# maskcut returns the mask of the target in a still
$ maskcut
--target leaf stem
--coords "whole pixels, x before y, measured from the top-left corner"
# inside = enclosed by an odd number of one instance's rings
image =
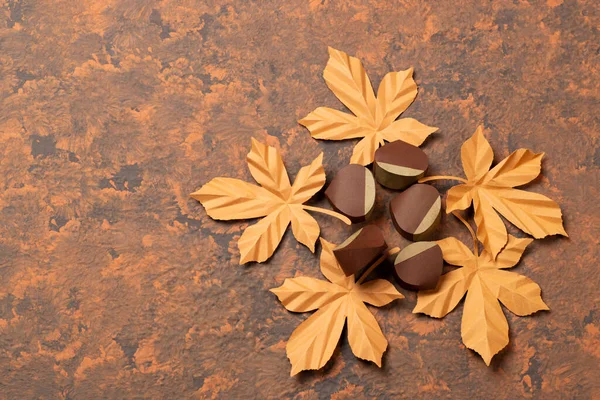
[[[476,237],[475,233],[471,227],[468,223],[461,215],[456,212],[452,212],[453,215],[458,219],[466,226],[470,233],[472,237],[473,241],[474,253],[477,258],[478,256],[478,241]]]
[[[425,177],[418,180],[419,183],[423,183],[436,180],[454,180],[462,182],[466,184],[469,182],[465,179],[460,177],[450,176],[427,176],[429,177]]]
[[[306,205],[302,205],[303,209],[310,211],[312,211],[322,213],[339,219],[343,222],[348,225],[351,225],[352,223],[350,219],[343,215],[334,211],[322,208]]]
[[[365,271],[356,283],[358,285],[360,285],[374,269],[382,263],[386,258],[399,252],[401,248],[397,247],[393,247],[395,248],[389,249],[378,259]]]

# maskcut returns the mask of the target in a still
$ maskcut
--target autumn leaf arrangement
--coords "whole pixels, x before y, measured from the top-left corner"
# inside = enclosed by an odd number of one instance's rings
[[[562,214],[558,205],[548,197],[515,188],[530,182],[540,174],[542,156],[525,149],[518,149],[492,168],[493,152],[480,127],[461,147],[461,158],[466,178],[447,176],[430,176],[420,179],[419,183],[441,180],[454,180],[462,183],[447,191],[446,210],[465,224],[473,239],[473,251],[455,238],[450,237],[437,241],[446,264],[459,267],[442,275],[435,289],[418,292],[414,313],[423,313],[435,318],[445,317],[464,298],[461,331],[463,343],[480,354],[486,364],[509,343],[508,324],[500,303],[519,317],[549,309],[542,299],[540,287],[530,279],[508,270],[516,265],[533,238],[520,239],[509,234],[499,214],[525,233],[537,238],[558,234],[567,236],[562,224]],[[320,268],[327,281],[302,276],[286,279],[282,286],[271,290],[288,310],[294,312],[316,311],[296,328],[287,342],[286,351],[292,365],[291,376],[301,371],[322,368],[332,356],[346,324],[350,348],[356,356],[379,365],[388,344],[375,318],[364,303],[379,307],[404,297],[389,281],[382,279],[364,280],[386,257],[400,250],[390,249],[359,276],[346,276],[334,254],[335,245],[321,238]],[[318,223],[307,211],[320,212],[339,219],[349,225],[352,221],[335,211],[304,204],[323,188],[326,182],[321,153],[310,165],[300,168],[295,180],[291,184],[278,149],[253,140],[247,162],[252,176],[260,186],[237,179],[221,177],[213,179],[190,195],[201,202],[210,218],[221,220],[262,218],[245,230],[238,241],[241,264],[253,261],[264,262],[273,255],[290,223],[295,238],[313,253],[320,231]],[[330,57],[324,72],[325,82],[337,97],[354,115],[321,106],[299,121],[317,139],[332,140],[361,139],[354,149],[350,163],[368,166],[373,162],[375,151],[386,142],[403,141],[417,147],[437,128],[427,126],[411,118],[398,118],[415,99],[418,91],[410,70],[388,73],[381,82],[376,96],[360,60],[330,47]],[[476,230],[457,212],[473,206]],[[479,253],[479,242],[484,245]]]

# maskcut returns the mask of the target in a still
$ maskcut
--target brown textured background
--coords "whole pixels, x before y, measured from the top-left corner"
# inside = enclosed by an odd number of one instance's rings
[[[596,0],[495,1],[466,0],[462,2],[290,1],[5,0],[0,7],[0,397],[5,398],[316,398],[434,397],[477,398],[599,398],[600,332],[599,264],[600,208],[599,84],[600,80],[600,8]],[[322,81],[328,44],[361,58],[375,86],[386,72],[414,66],[420,93],[405,115],[441,128],[423,147],[432,160],[430,173],[461,174],[460,145],[483,122],[498,161],[520,146],[545,152],[544,175],[528,188],[547,195],[561,204],[570,238],[535,241],[516,270],[538,281],[551,311],[520,319],[506,310],[512,342],[487,368],[479,357],[460,343],[460,308],[441,321],[411,314],[416,295],[403,290],[406,299],[373,311],[390,343],[382,369],[354,358],[345,338],[324,370],[290,378],[284,344],[293,330],[308,314],[289,314],[267,290],[294,275],[320,276],[317,258],[287,233],[270,263],[240,266],[236,240],[249,221],[225,223],[210,220],[201,205],[187,195],[216,175],[252,180],[244,160],[253,136],[280,147],[291,176],[323,150],[328,179],[349,160],[353,142],[315,142],[296,121],[319,105],[344,109]],[[394,231],[385,210],[392,193],[379,187],[375,217],[392,245],[406,244]],[[338,243],[352,230],[336,220],[317,214],[325,238]],[[456,235],[468,244],[468,232],[449,217],[438,235]],[[313,204],[327,206],[321,194]]]

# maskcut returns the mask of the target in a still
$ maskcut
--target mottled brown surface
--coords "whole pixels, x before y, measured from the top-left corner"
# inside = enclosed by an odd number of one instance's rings
[[[387,2],[369,1],[274,1],[4,0],[0,14],[0,397],[12,399],[47,398],[323,398],[428,397],[483,398],[591,398],[600,396],[599,191],[600,8],[596,0],[496,1]],[[569,239],[550,238],[531,245],[517,270],[539,282],[551,311],[522,319],[508,314],[511,343],[489,366],[460,343],[461,306],[441,321],[411,314],[416,295],[403,289],[406,299],[373,311],[390,343],[382,369],[354,358],[345,338],[324,370],[290,378],[284,344],[295,327],[309,315],[288,313],[268,290],[294,275],[319,276],[318,259],[287,233],[270,263],[240,266],[236,240],[249,222],[216,223],[188,194],[216,175],[252,179],[244,162],[253,136],[279,146],[292,176],[322,150],[328,179],[351,158],[352,142],[315,142],[296,121],[319,105],[343,109],[321,78],[329,45],[362,58],[375,85],[389,71],[413,67],[421,93],[405,115],[441,129],[423,146],[431,161],[430,173],[461,174],[459,145],[483,122],[498,161],[520,146],[546,152],[543,176],[528,188],[553,197],[563,208]],[[379,187],[373,221],[383,228],[390,245],[407,245],[393,229],[386,206],[393,193]],[[324,238],[339,243],[352,229],[329,217],[317,214]],[[468,243],[468,233],[453,218],[446,218],[439,236],[456,235]],[[327,205],[321,194],[313,204]]]

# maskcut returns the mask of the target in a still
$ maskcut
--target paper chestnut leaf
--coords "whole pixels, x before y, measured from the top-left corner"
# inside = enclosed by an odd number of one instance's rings
[[[493,161],[493,150],[483,135],[483,127],[479,126],[473,136],[464,143],[461,148],[462,165],[467,179],[452,177],[427,177],[420,180],[421,183],[437,179],[455,179],[465,183],[453,187],[447,192],[446,213],[467,209],[472,203],[474,207],[474,217],[477,227],[477,237],[494,259],[508,241],[506,228],[498,213],[520,229],[537,239],[556,234],[568,236],[563,226],[561,209],[554,201],[545,196],[514,188],[530,182],[540,174],[543,153],[536,154],[527,149],[518,149],[496,165],[490,169]]]
[[[262,262],[270,258],[280,242],[290,222],[295,238],[314,252],[315,241],[319,237],[320,229],[317,222],[306,210],[321,212],[336,217],[350,225],[350,221],[345,217],[332,211],[309,206],[303,204],[322,188],[326,179],[322,163],[322,153],[309,165],[301,168],[292,186],[278,149],[261,143],[252,138],[252,148],[247,157],[248,166],[253,177],[261,186],[255,185],[238,179],[221,177],[213,179],[190,196],[201,202],[210,217],[219,220],[232,220],[265,217],[245,230],[238,241],[241,259],[240,264],[252,261]]]
[[[281,287],[271,289],[288,311],[297,312],[317,311],[298,326],[291,335],[286,346],[286,353],[292,365],[291,377],[304,370],[313,370],[322,368],[331,357],[339,341],[344,326],[347,320],[348,340],[353,353],[359,358],[373,362],[380,367],[382,356],[387,347],[387,342],[375,318],[364,303],[380,307],[403,297],[389,281],[380,279],[371,280],[363,284],[355,283],[355,276],[345,276],[333,253],[334,245],[321,238],[322,250],[320,260],[321,272],[330,282],[308,277],[287,278]]]
[[[360,60],[341,51],[329,47],[329,59],[323,75],[327,85],[340,101],[356,115],[351,115],[331,108],[319,107],[298,122],[311,132],[311,136],[316,139],[335,140],[362,138],[355,147],[350,162],[363,165],[373,163],[375,150],[386,141],[391,142],[399,140],[418,146],[432,133],[438,129],[423,124],[412,118],[397,119],[409,106],[414,100],[417,94],[417,86],[413,78],[413,69],[388,73],[380,83],[376,98],[372,85]]]
[[[436,318],[442,318],[454,309],[466,293],[463,311],[461,329],[462,340],[465,346],[479,353],[489,367],[492,357],[509,343],[509,326],[498,300],[513,313],[519,316],[526,316],[541,310],[549,310],[548,306],[542,300],[540,287],[531,279],[513,272],[504,270],[517,265],[525,249],[534,239],[520,239],[508,234],[508,241],[495,260],[486,249],[478,256],[476,246],[474,255],[464,244],[452,236],[436,242],[441,247],[444,260],[449,264],[462,267],[442,275],[436,289],[418,292],[418,298],[413,313],[423,313]]]

